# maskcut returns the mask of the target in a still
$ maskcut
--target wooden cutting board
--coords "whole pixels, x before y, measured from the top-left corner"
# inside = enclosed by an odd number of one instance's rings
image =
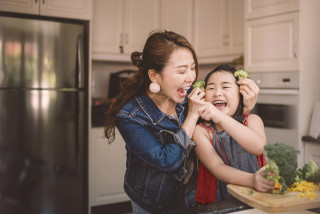
[[[252,195],[250,195],[250,191],[254,190],[252,188],[235,185],[229,184],[228,189],[229,193],[239,200],[248,205],[255,208],[268,212],[272,213],[279,212],[284,212],[296,210],[303,210],[307,209],[320,208],[320,194],[319,187],[315,192],[317,195],[312,201],[307,198],[298,198],[299,193],[295,192],[287,192],[283,195],[279,194],[275,194],[265,193],[254,191]]]

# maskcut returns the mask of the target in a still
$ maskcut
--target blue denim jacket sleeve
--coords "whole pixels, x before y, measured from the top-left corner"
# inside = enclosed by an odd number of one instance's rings
[[[143,125],[140,121],[128,116],[129,115],[121,114],[117,116],[116,121],[117,127],[123,138],[129,150],[136,155],[142,160],[154,167],[162,171],[169,172],[174,172],[177,170],[179,175],[177,175],[179,180],[183,178],[185,173],[178,170],[181,166],[184,166],[186,158],[191,150],[195,145],[195,144],[186,133],[184,129],[178,128],[176,132],[174,132],[167,130],[160,130],[160,135],[157,137],[155,133],[151,133],[150,129]]]

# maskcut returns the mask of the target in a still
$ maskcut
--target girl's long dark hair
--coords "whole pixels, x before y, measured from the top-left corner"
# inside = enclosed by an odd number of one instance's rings
[[[208,80],[212,74],[216,73],[214,72],[219,72],[223,71],[232,73],[234,76],[234,74],[236,71],[237,70],[233,67],[226,64],[224,64],[217,67],[213,70],[209,72],[206,76],[204,82],[205,80],[205,88],[206,88]],[[242,123],[243,119],[244,119],[243,112],[244,105],[243,102],[243,96],[244,95],[240,94],[240,98],[238,107],[235,113],[232,117],[239,122]],[[237,77],[235,77],[238,82],[239,80],[239,78]],[[240,86],[238,83],[237,85],[240,87]]]
[[[173,32],[169,31],[160,31],[156,32],[152,32],[146,42],[142,53],[140,52],[132,52],[131,57],[132,62],[138,69],[134,75],[126,80],[120,87],[120,91],[114,100],[110,105],[106,113],[104,133],[109,143],[114,142],[115,132],[115,125],[116,127],[115,119],[116,115],[124,104],[130,99],[139,94],[145,93],[148,89],[149,85],[151,82],[148,75],[148,71],[151,69],[155,70],[158,73],[162,73],[161,72],[166,65],[173,51],[178,48],[186,48],[190,50],[193,56],[196,67],[196,73],[198,76],[198,63],[197,59],[196,54],[192,46],[185,37]]]

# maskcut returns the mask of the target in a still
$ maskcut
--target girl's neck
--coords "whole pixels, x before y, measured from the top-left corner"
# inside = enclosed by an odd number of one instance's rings
[[[175,111],[175,103],[166,96],[152,93],[148,91],[147,94],[149,97],[163,113],[165,113],[169,115],[172,115]]]
[[[214,124],[215,127],[219,132],[224,131],[223,127],[218,124]]]

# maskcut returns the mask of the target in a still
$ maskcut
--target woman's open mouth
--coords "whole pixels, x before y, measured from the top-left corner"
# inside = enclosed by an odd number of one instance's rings
[[[184,88],[180,88],[177,90],[178,94],[181,98],[185,97],[187,94],[187,92],[190,87],[186,87]]]

